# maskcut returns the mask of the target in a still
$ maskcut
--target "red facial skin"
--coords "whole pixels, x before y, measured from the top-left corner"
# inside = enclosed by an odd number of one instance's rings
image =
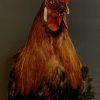
[[[53,31],[54,31],[54,32],[58,30],[62,20],[62,18],[60,14],[56,12],[53,12],[49,14],[48,17],[48,21],[47,25],[48,23],[48,28]]]
[[[49,10],[48,11],[48,18],[47,25],[50,30],[54,32],[56,32],[59,28],[61,24],[62,20],[63,20],[64,23],[66,28],[68,27],[67,22],[67,17],[66,19],[67,15],[66,17],[67,9],[63,9],[61,13],[60,14],[57,10],[63,5],[65,6],[68,2],[70,0],[59,0],[59,3],[56,3],[56,2],[52,4]],[[61,14],[62,12],[62,16]]]

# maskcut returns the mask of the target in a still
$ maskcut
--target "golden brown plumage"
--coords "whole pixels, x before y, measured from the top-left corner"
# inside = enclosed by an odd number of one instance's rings
[[[28,40],[22,49],[13,67],[15,71],[16,85],[16,95],[19,91],[20,92],[25,95],[27,95],[32,91],[36,91],[42,81],[48,81],[50,78],[53,72],[56,68],[57,66],[61,66],[61,68],[65,73],[66,77],[67,77],[70,84],[73,89],[81,88],[79,89],[82,90],[83,90],[83,81],[81,73],[82,64],[81,63],[78,56],[77,55],[74,47],[68,34],[68,31],[64,25],[63,26],[61,33],[58,36],[54,37],[52,36],[48,30],[46,30],[46,25],[43,19],[44,3],[44,1],[37,15],[34,20],[29,36]]]

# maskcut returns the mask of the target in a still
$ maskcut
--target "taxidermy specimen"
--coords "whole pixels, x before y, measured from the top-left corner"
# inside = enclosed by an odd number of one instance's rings
[[[69,0],[44,0],[37,15],[34,20],[30,32],[28,40],[18,53],[15,58],[15,61],[13,65],[9,76],[10,78],[8,88],[8,100],[89,100],[93,98],[93,93],[91,89],[92,87],[90,83],[91,79],[89,77],[88,72],[88,68],[83,66],[78,56],[71,40],[68,34],[67,15],[69,13],[68,4]]]

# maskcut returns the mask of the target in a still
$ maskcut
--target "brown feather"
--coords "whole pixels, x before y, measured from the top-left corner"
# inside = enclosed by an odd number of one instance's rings
[[[29,36],[28,40],[22,50],[17,59],[15,64],[13,66],[15,70],[16,74],[16,82],[17,86],[16,89],[16,93],[20,92],[25,95],[27,95],[32,91],[36,91],[36,90],[43,81],[48,81],[54,69],[56,69],[57,66],[62,66],[69,81],[72,87],[72,88],[76,89],[79,87],[82,91],[83,87],[83,82],[81,72],[81,68],[82,66],[80,61],[77,55],[73,45],[70,39],[67,31],[64,25],[60,35],[56,37],[52,37],[52,36],[47,30],[46,32],[45,24],[43,19],[44,3],[44,1],[37,15],[34,20]]]

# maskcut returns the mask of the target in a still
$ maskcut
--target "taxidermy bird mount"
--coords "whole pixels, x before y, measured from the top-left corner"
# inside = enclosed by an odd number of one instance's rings
[[[30,31],[28,40],[18,53],[15,58],[15,62],[12,66],[12,69],[10,73],[9,87],[8,92],[8,100],[89,100],[93,98],[94,97],[93,93],[91,89],[90,79],[88,73],[88,68],[83,66],[78,56],[71,40],[68,34],[67,14],[69,14],[68,4],[69,0],[44,0],[37,15],[34,20]]]

